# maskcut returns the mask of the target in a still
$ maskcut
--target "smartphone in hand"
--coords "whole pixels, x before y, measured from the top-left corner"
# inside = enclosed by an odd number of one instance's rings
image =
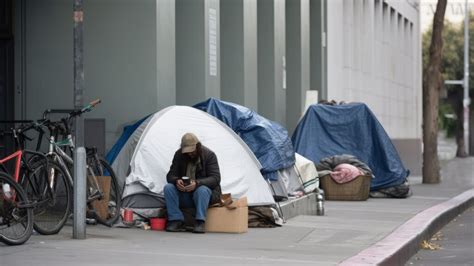
[[[184,176],[181,178],[183,180],[184,186],[186,186],[190,185],[190,181],[191,181],[190,177]]]

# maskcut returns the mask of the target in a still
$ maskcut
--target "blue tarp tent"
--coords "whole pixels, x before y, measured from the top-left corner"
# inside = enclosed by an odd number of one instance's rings
[[[292,137],[292,141],[296,152],[311,160],[317,164],[323,158],[336,155],[350,154],[369,165],[372,170],[375,177],[371,183],[371,190],[373,191],[402,184],[406,179],[410,172],[404,167],[396,149],[382,126],[371,111],[365,104],[359,103],[352,103],[350,104],[336,105],[334,106],[321,104],[311,105],[302,119],[299,123]]]
[[[135,123],[124,127],[122,135],[120,137],[109,152],[107,153],[106,160],[110,163],[108,164],[112,164],[123,147],[127,141],[134,132],[149,116],[150,115],[148,115]]]
[[[236,132],[253,152],[262,166],[261,172],[265,178],[274,181],[278,179],[277,171],[294,165],[295,161],[295,156],[293,147],[290,139],[287,130],[277,123],[269,120],[259,115],[250,109],[236,104],[218,100],[219,99],[211,98],[206,101],[194,105],[195,108],[202,110],[219,119]]]

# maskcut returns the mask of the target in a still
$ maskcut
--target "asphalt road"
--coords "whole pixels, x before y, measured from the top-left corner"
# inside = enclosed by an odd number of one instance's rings
[[[406,265],[412,266],[433,265],[474,265],[474,207],[471,207],[452,221],[433,236],[429,243],[434,250],[429,249],[422,249],[409,260]]]

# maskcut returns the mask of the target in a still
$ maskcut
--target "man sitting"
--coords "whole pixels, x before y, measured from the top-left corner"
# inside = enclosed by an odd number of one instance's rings
[[[184,225],[184,216],[179,207],[191,208],[196,208],[195,223],[193,233],[205,233],[205,223],[208,206],[220,201],[221,190],[220,185],[220,172],[218,162],[215,153],[200,143],[197,137],[191,133],[186,133],[181,140],[181,147],[175,154],[169,171],[167,175],[167,183],[164,188],[164,193],[168,216],[168,224],[165,231],[172,232],[181,232],[186,231]]]

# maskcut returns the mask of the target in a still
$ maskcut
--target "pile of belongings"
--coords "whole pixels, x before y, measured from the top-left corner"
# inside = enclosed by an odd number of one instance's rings
[[[340,184],[346,183],[351,181],[360,175],[368,175],[373,177],[372,170],[364,163],[359,160],[354,156],[345,154],[343,155],[333,156],[322,159],[316,167],[318,170],[318,175],[323,176],[329,174],[334,181]]]
[[[324,159],[338,155],[350,154],[366,165],[366,169],[357,165],[361,170],[366,172],[370,170],[372,177],[370,189],[370,197],[384,197],[405,198],[412,195],[407,181],[410,171],[405,168],[396,149],[387,133],[368,106],[362,103],[348,103],[332,101],[313,105],[309,107],[304,116],[300,121],[292,136],[292,141],[296,152],[317,164]],[[331,175],[343,181],[348,179],[342,172]],[[332,166],[329,170],[333,171],[338,164],[346,163],[347,158],[341,157],[345,159]]]

